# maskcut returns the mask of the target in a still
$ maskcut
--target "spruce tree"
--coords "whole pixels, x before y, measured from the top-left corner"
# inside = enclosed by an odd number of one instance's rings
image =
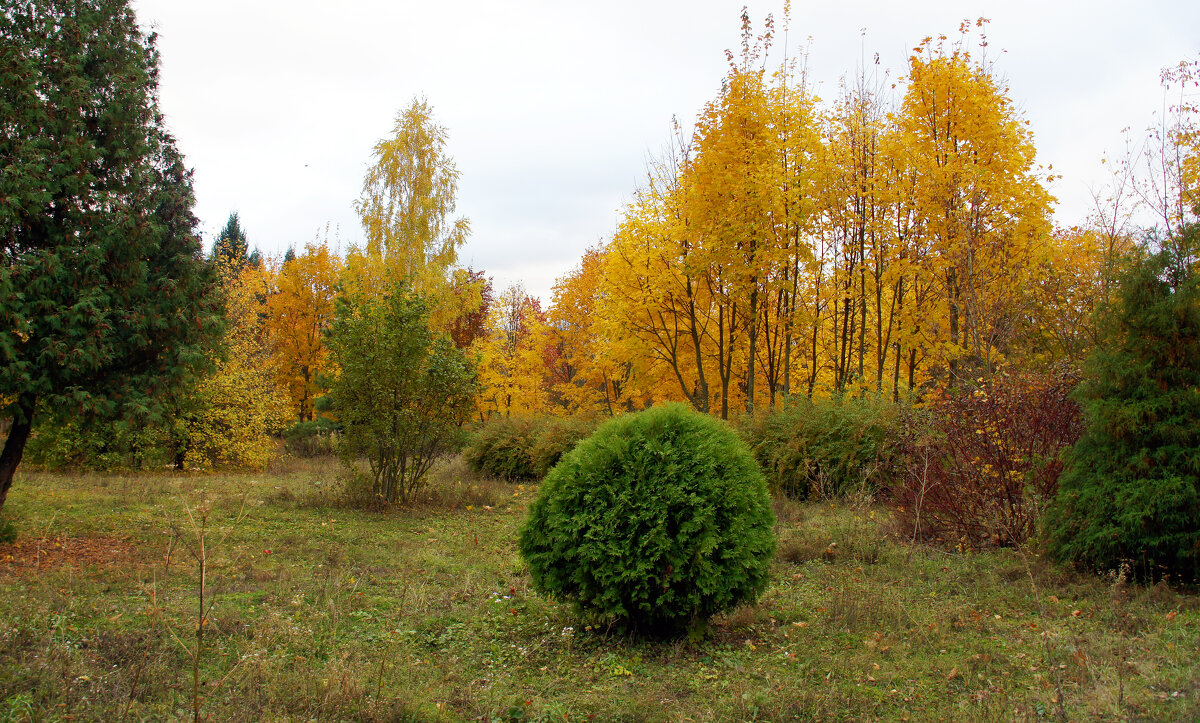
[[[249,257],[248,239],[244,230],[241,226],[238,214],[234,212],[229,216],[225,225],[219,233],[214,242],[212,253],[213,261],[222,262],[233,268],[238,269],[247,264]]]
[[[142,34],[128,0],[11,0],[0,7],[0,160],[0,398],[11,424],[0,458],[0,507],[4,502],[39,408],[58,413],[151,417],[162,396],[203,359],[201,341],[219,325],[219,305],[211,293],[213,274],[202,254],[193,213],[192,181],[157,108],[158,58],[153,35]]]
[[[1200,286],[1193,250],[1198,246],[1200,227],[1192,224],[1160,246],[1162,250],[1137,263],[1122,280],[1119,296],[1101,319],[1105,340],[1088,359],[1086,379],[1076,393],[1087,418],[1086,432],[1072,450],[1056,496],[1047,514],[1046,527],[1049,549],[1055,558],[1079,562],[1099,570],[1112,570],[1128,564],[1136,577],[1153,580],[1166,575],[1192,581],[1200,570]]]

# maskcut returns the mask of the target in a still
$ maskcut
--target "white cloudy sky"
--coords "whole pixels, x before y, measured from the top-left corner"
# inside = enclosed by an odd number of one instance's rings
[[[458,213],[471,219],[473,232],[460,260],[494,275],[498,288],[519,280],[547,302],[553,282],[576,263],[583,249],[610,235],[621,207],[644,175],[647,158],[666,146],[673,114],[687,124],[720,87],[726,48],[737,48],[743,3],[759,28],[768,12],[780,16],[781,0],[638,0],[497,2],[493,0],[133,0],[141,22],[158,32],[162,63],[161,106],[196,179],[197,212],[208,240],[236,210],[254,245],[272,255],[326,233],[346,246],[363,238],[353,207],[375,142],[390,132],[395,115],[417,95],[425,95],[450,134],[449,149],[461,173]],[[989,50],[1035,134],[1040,160],[1065,176],[1053,186],[1061,223],[1082,221],[1090,202],[1090,188],[1102,181],[1101,153],[1120,150],[1123,128],[1143,129],[1164,103],[1158,71],[1200,52],[1200,1],[1162,0],[865,2],[794,0],[789,46],[810,39],[810,73],[827,99],[837,94],[837,80],[877,52],[893,76],[902,75],[908,51],[927,35],[953,34],[963,18],[989,17]]]

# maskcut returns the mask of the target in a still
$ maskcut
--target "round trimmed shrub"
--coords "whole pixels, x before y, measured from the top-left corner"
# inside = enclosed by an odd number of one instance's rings
[[[629,632],[654,635],[675,635],[719,612],[756,599],[767,587],[769,566],[774,553],[773,514],[765,481],[747,447],[726,424],[676,403],[611,420],[567,454],[546,477],[519,537],[520,550],[531,569],[535,589],[553,599],[574,603],[581,612]]]

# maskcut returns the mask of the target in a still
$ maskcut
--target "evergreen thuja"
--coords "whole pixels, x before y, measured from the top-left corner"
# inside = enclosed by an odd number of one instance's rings
[[[521,553],[529,565],[536,590],[553,598],[574,604],[580,612],[598,622],[637,634],[672,635],[695,629],[714,614],[755,599],[765,590],[775,546],[773,531],[774,518],[763,476],[746,446],[726,424],[676,403],[611,420],[565,455],[544,480],[519,539]]]
[[[1058,559],[1074,561],[1104,571],[1128,565],[1138,577],[1153,579],[1170,576],[1177,580],[1194,581],[1200,568],[1200,282],[1189,249],[1195,246],[1198,228],[1192,224],[1155,254],[1136,264],[1122,280],[1119,296],[1102,315],[1104,339],[1087,362],[1085,381],[1076,393],[1086,416],[1086,432],[1072,450],[1058,492],[1045,520],[1049,552]]]

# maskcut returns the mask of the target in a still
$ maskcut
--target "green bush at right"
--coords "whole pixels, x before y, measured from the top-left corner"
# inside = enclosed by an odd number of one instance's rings
[[[1101,316],[1103,339],[1087,362],[1085,380],[1076,394],[1086,417],[1086,432],[1072,450],[1044,524],[1049,551],[1055,558],[1077,562],[1099,570],[1112,570],[1127,565],[1138,578],[1196,581],[1200,558],[1200,286],[1193,249],[1197,247],[1198,226],[1192,225],[1157,253],[1136,264],[1122,279],[1117,299]]]

